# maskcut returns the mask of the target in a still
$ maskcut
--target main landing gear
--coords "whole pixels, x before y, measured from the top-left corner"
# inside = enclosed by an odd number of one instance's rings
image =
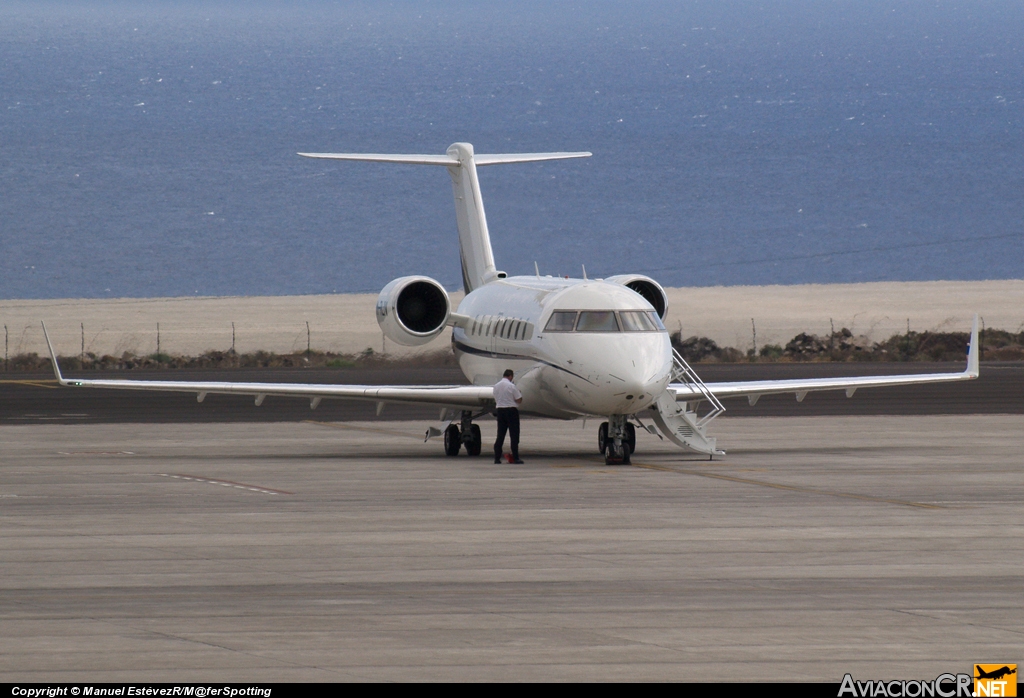
[[[471,411],[462,411],[460,425],[450,424],[444,432],[444,446],[446,455],[450,457],[457,457],[464,444],[468,456],[479,456],[482,449],[482,440],[480,426],[472,423],[473,415]]]
[[[607,465],[629,464],[631,455],[635,451],[636,441],[636,434],[634,425],[628,422],[626,415],[611,415],[608,422],[601,423],[598,433],[598,442],[599,452],[605,456]]]

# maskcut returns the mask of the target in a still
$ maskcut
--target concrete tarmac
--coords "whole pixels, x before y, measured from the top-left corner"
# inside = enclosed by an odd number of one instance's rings
[[[1020,662],[1024,657],[1024,590],[1021,438],[1024,415],[889,416],[721,418],[714,426],[728,457],[712,462],[686,455],[642,433],[632,467],[606,467],[596,452],[595,426],[532,420],[525,425],[522,466],[494,466],[488,458],[444,458],[437,442],[422,442],[422,422],[0,425],[0,681],[232,681],[565,680],[820,681],[933,678],[941,672],[968,672],[974,662]],[[493,422],[483,422],[485,439],[493,436]]]

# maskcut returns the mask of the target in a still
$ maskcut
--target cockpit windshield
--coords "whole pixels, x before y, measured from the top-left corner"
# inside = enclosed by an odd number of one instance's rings
[[[614,311],[582,311],[579,316],[576,326],[576,332],[615,332],[619,331]]]
[[[554,311],[545,327],[545,332],[649,332],[666,331],[657,312],[640,310],[630,311],[595,310],[575,311],[561,311]]]
[[[647,312],[639,311],[621,311],[619,317],[624,331],[631,332],[657,331],[658,329]]]
[[[551,316],[545,328],[545,331],[564,332],[571,332],[573,331],[577,315],[577,311],[555,311]]]

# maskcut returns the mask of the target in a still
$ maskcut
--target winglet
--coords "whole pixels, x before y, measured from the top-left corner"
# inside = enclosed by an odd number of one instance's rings
[[[51,358],[52,365],[56,379],[62,385],[68,385],[68,383],[61,375],[56,355],[46,329],[45,327],[45,323],[41,321],[42,328]]]
[[[979,362],[979,354],[980,346],[978,325],[979,327],[979,316],[975,314],[973,322],[965,375],[970,378],[976,378],[980,375]]]

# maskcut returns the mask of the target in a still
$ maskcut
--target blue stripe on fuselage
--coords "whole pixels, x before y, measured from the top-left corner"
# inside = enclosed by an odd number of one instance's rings
[[[453,339],[453,345],[456,351],[461,351],[465,353],[497,359],[510,359],[530,361],[541,363],[561,371],[565,372],[586,382],[592,384],[587,378],[556,364],[549,361],[532,356],[518,354],[502,353],[476,348]]]

